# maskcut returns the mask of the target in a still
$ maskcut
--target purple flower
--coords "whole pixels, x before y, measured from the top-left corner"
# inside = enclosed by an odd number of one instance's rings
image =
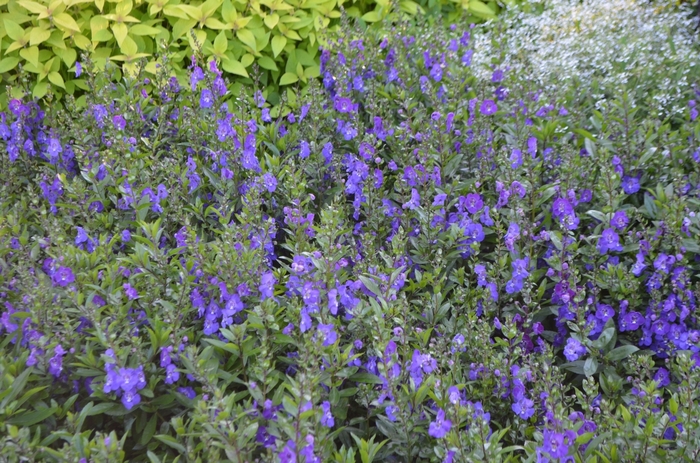
[[[322,346],[328,346],[333,345],[336,341],[338,337],[333,324],[318,324],[318,330],[323,340]]]
[[[336,97],[334,101],[334,106],[335,110],[341,113],[348,113],[354,111],[354,106],[350,98],[342,97]]]
[[[622,251],[623,249],[622,245],[619,242],[619,237],[613,228],[609,228],[604,230],[601,237],[599,239],[597,248],[600,254],[603,255],[610,251]]]
[[[262,275],[261,282],[259,288],[261,295],[261,300],[273,297],[274,293],[274,286],[276,282],[276,278],[272,272],[267,272]]]
[[[181,394],[182,394],[190,400],[195,398],[197,394],[196,393],[193,388],[189,387],[180,387],[176,390]]]
[[[471,193],[466,196],[465,202],[467,211],[471,214],[475,214],[480,211],[483,206],[483,201],[481,197],[478,193]]]
[[[488,100],[484,100],[480,106],[480,110],[481,114],[488,116],[492,115],[496,113],[498,109],[496,104],[493,100],[487,99]]]
[[[431,422],[429,426],[429,435],[434,438],[439,439],[444,438],[446,434],[450,431],[452,425],[451,421],[445,419],[445,411],[439,408],[435,421]]]
[[[139,296],[137,290],[132,286],[128,283],[125,283],[123,286],[125,293],[129,299],[130,300],[134,300],[138,298]]]
[[[139,394],[135,391],[126,391],[122,396],[121,402],[127,410],[130,410],[141,402],[141,398]]]
[[[523,158],[522,151],[518,149],[513,149],[513,150],[510,156],[511,167],[512,169],[516,169],[522,165],[523,163]]]
[[[76,79],[78,76],[79,78],[82,73],[82,66],[80,62],[76,62],[75,67],[75,75]]]
[[[564,354],[567,360],[570,362],[576,361],[581,355],[585,354],[586,349],[579,341],[571,337],[567,339],[567,343],[564,349]]]
[[[321,405],[322,411],[321,421],[321,425],[331,428],[334,426],[334,418],[331,411],[331,406],[328,401],[324,401]]]
[[[66,287],[75,281],[75,277],[72,271],[69,267],[61,266],[57,269],[56,269],[52,275],[52,282],[54,286]]]
[[[519,400],[512,404],[512,409],[514,413],[524,420],[528,420],[532,416],[534,415],[534,402],[524,396]]]
[[[615,213],[611,221],[611,225],[617,229],[621,231],[626,227],[629,222],[629,218],[624,210],[622,210]]]
[[[213,106],[214,98],[212,92],[207,88],[206,88],[201,91],[199,105],[200,103],[200,108],[207,109],[207,108],[211,108]]]
[[[300,145],[300,151],[299,155],[301,159],[305,159],[309,157],[310,153],[310,147],[307,141],[302,141]]]
[[[113,125],[115,129],[119,131],[123,131],[124,130],[126,125],[126,121],[124,117],[120,115],[114,115],[112,119]]]
[[[271,193],[275,192],[277,187],[277,183],[278,183],[276,178],[273,174],[269,173],[265,173],[267,174],[264,174],[262,179],[263,183],[264,186],[269,193]]]
[[[420,196],[418,192],[415,188],[412,188],[411,195],[411,199],[407,202],[402,205],[402,208],[405,209],[413,210],[420,206]]]
[[[280,463],[297,463],[297,459],[296,454],[294,450],[295,445],[293,441],[289,440],[279,454]]]
[[[633,194],[638,192],[640,188],[639,178],[635,177],[625,176],[622,180],[621,185],[623,189],[626,194]]]

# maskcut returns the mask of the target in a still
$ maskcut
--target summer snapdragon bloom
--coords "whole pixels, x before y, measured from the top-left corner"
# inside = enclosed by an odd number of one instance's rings
[[[488,100],[484,100],[480,106],[480,110],[481,114],[488,116],[492,115],[496,113],[498,109],[496,104],[493,100],[487,99]]]
[[[640,189],[640,182],[638,177],[624,176],[621,183],[623,190],[626,194],[632,194],[637,193]]]
[[[611,221],[611,225],[618,230],[621,231],[627,226],[629,222],[629,218],[624,210],[615,213]]]
[[[320,419],[321,425],[325,426],[331,429],[335,424],[333,415],[332,415],[330,402],[324,401],[321,405],[322,412],[321,421]]]
[[[409,372],[417,388],[422,384],[423,378],[423,374],[430,374],[437,368],[437,364],[436,360],[432,358],[430,354],[421,354],[417,348],[414,352],[411,363],[409,367]]]
[[[428,434],[432,437],[439,439],[444,438],[450,430],[452,426],[452,424],[450,420],[445,419],[445,411],[439,408],[435,421],[431,422],[429,428]]]
[[[597,248],[600,254],[605,254],[611,251],[621,251],[624,249],[620,243],[620,239],[614,228],[609,228],[604,230],[601,237],[599,239]]]
[[[337,341],[338,337],[333,324],[319,324],[318,327],[319,334],[320,334],[323,341],[322,346],[328,346],[332,345]]]
[[[566,358],[570,363],[578,359],[581,355],[585,354],[586,348],[579,341],[572,337],[567,339],[567,343],[564,349],[564,354]]]
[[[69,267],[64,266],[60,266],[52,273],[52,282],[54,286],[65,287],[71,284],[75,281],[75,277],[72,271]]]

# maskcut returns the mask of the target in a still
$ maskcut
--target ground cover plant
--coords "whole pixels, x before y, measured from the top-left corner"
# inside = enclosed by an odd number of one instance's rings
[[[636,82],[611,78],[625,63],[587,74],[591,88],[563,78],[557,87],[533,78],[533,60],[507,60],[511,30],[499,27],[415,26],[400,23],[369,31],[346,26],[321,54],[320,78],[301,96],[289,91],[273,110],[259,87],[233,95],[218,63],[199,55],[192,58],[186,86],[171,77],[167,54],[157,74],[120,79],[85,62],[86,108],[40,106],[29,97],[12,100],[0,119],[2,186],[0,208],[0,457],[6,461],[461,462],[484,461],[578,462],[697,461],[700,456],[698,291],[700,162],[697,67],[667,52],[665,76],[644,76],[645,93],[636,92]],[[658,26],[670,38],[688,28],[680,16],[665,16]],[[533,15],[543,8],[577,7],[575,1],[532,4]],[[670,94],[662,78],[682,75]],[[613,0],[644,12],[656,6]],[[655,46],[640,49],[640,55],[659,53]],[[475,48],[489,37],[491,48]],[[604,4],[590,2],[592,12]]]

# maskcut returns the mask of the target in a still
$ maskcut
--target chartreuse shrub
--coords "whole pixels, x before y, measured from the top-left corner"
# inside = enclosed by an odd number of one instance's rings
[[[286,101],[289,112],[273,115],[259,87],[235,96],[216,61],[196,60],[183,86],[164,64],[152,75],[121,79],[85,65],[85,106],[42,107],[29,98],[11,100],[0,120],[2,182],[0,196],[0,455],[6,461],[459,462],[566,462],[697,461],[700,456],[700,337],[698,311],[700,157],[697,74],[687,74],[672,105],[683,103],[683,112],[661,117],[647,103],[665,88],[649,86],[649,100],[635,101],[626,82],[608,85],[609,97],[596,106],[591,90],[562,78],[554,92],[521,75],[526,69],[498,61],[505,53],[492,53],[487,76],[474,42],[487,33],[496,45],[506,40],[498,29],[414,28],[402,25],[372,34],[346,29],[320,53],[322,82],[313,80],[304,99]]]
[[[81,76],[81,57],[84,53],[101,69],[108,60],[120,64],[122,71],[133,74],[141,64],[149,74],[154,75],[158,64],[156,56],[169,53],[171,71],[180,78],[184,78],[193,53],[201,49],[207,57],[221,62],[222,71],[236,79],[238,86],[256,81],[266,88],[266,96],[277,103],[279,86],[295,84],[306,85],[308,80],[319,76],[318,48],[326,32],[336,29],[343,5],[350,16],[372,23],[404,14],[415,15],[445,9],[454,17],[469,21],[493,18],[500,9],[493,1],[488,5],[479,0],[446,0],[426,2],[424,7],[412,0],[400,0],[395,4],[387,0],[370,1],[318,0],[256,0],[249,2],[241,0],[208,0],[204,2],[182,2],[178,0],[96,0],[1,0],[0,6],[0,72],[3,87],[0,91],[0,107],[6,107],[10,97],[20,97],[19,93],[5,94],[6,84],[18,86],[25,79],[33,98],[42,98],[51,90],[56,97],[79,94],[88,90],[85,78]]]

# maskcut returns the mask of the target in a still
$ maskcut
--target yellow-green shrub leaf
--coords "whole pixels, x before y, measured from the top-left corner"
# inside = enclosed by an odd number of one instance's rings
[[[77,58],[77,52],[73,48],[61,49],[55,47],[51,50],[53,50],[54,54],[60,58],[68,67],[72,66],[75,62]]]
[[[167,16],[174,17],[186,20],[190,19],[189,15],[183,10],[180,7],[180,5],[166,5],[163,9],[163,13]]]
[[[218,19],[214,17],[210,17],[205,21],[204,26],[207,28],[215,30],[228,30],[234,28],[222,22]]]
[[[217,36],[213,43],[213,49],[218,55],[222,55],[226,53],[228,46],[228,40],[224,31],[221,31]]]
[[[47,82],[37,82],[37,83],[34,87],[32,93],[33,97],[39,99],[44,97],[48,91],[49,85]]]
[[[100,29],[100,30],[93,32],[91,37],[92,41],[99,42],[106,42],[110,41],[114,37],[112,33],[107,29]]]
[[[39,3],[27,0],[21,0],[16,2],[23,8],[35,14],[39,15],[47,11],[47,7]]]
[[[271,41],[272,50],[275,58],[277,57],[285,47],[287,43],[286,37],[279,35],[275,35]]]
[[[20,25],[13,21],[6,19],[4,20],[5,30],[7,34],[12,40],[20,42],[24,40],[24,34],[25,34],[24,30]]]
[[[320,66],[316,65],[312,66],[304,69],[304,76],[307,78],[316,78],[320,76]]]
[[[37,45],[49,39],[51,35],[51,31],[44,29],[40,27],[35,27],[31,29],[29,36],[30,40],[30,45]]]
[[[160,34],[160,29],[144,24],[135,24],[129,28],[129,33],[133,35],[140,36],[154,36]]]
[[[15,68],[19,62],[19,58],[15,57],[7,57],[0,60],[0,74],[7,72]]]
[[[377,22],[381,20],[382,16],[379,11],[374,10],[376,11],[371,11],[364,14],[364,15],[360,18],[366,22],[371,23]]]
[[[177,5],[177,8],[186,13],[188,17],[192,18],[198,22],[204,18],[204,14],[199,6],[186,5],[186,4]]]
[[[69,14],[65,13],[61,13],[52,16],[54,22],[59,29],[66,31],[76,32],[80,32],[80,29],[77,23]]]
[[[243,43],[249,47],[255,52],[257,52],[257,46],[254,34],[249,30],[247,29],[237,30],[236,34],[237,38]]]
[[[262,56],[257,59],[258,63],[261,68],[266,69],[272,71],[278,71],[278,68],[276,64],[273,59],[268,56]]]
[[[121,48],[124,41],[128,34],[129,30],[127,25],[123,23],[114,23],[110,26],[114,34],[115,39],[117,40],[117,43]]]
[[[172,35],[173,33],[173,39],[177,39],[181,37],[190,31],[196,24],[196,20],[186,19],[178,19],[173,26]]]
[[[249,66],[255,61],[255,57],[251,54],[250,53],[246,53],[241,57],[240,61],[243,66],[247,68]]]
[[[279,85],[287,85],[292,84],[298,81],[300,79],[299,78],[296,73],[286,72],[280,79]]]
[[[127,35],[123,40],[120,47],[121,52],[128,57],[134,57],[138,52],[138,46],[132,38]]]
[[[476,16],[487,19],[491,19],[496,17],[495,12],[484,3],[479,0],[470,0],[468,8],[469,12],[470,12]]]
[[[48,75],[48,80],[53,84],[65,89],[65,84],[63,79],[60,73],[53,71],[55,72],[50,72]]]
[[[20,56],[30,63],[39,68],[39,50],[37,46],[32,46],[19,51]]]
[[[73,36],[73,40],[76,46],[82,50],[87,50],[92,47],[92,45],[89,39],[85,36],[81,34],[76,34]]]
[[[241,63],[241,62],[237,60],[231,56],[226,56],[222,61],[222,68],[227,72],[245,77],[249,77],[249,76],[245,68]]]
[[[270,29],[274,29],[277,24],[278,23],[280,18],[278,14],[277,13],[273,13],[268,15],[264,18],[265,25]]]
[[[200,6],[201,9],[205,17],[209,17],[213,15],[216,11],[222,4],[224,0],[208,0]]]

